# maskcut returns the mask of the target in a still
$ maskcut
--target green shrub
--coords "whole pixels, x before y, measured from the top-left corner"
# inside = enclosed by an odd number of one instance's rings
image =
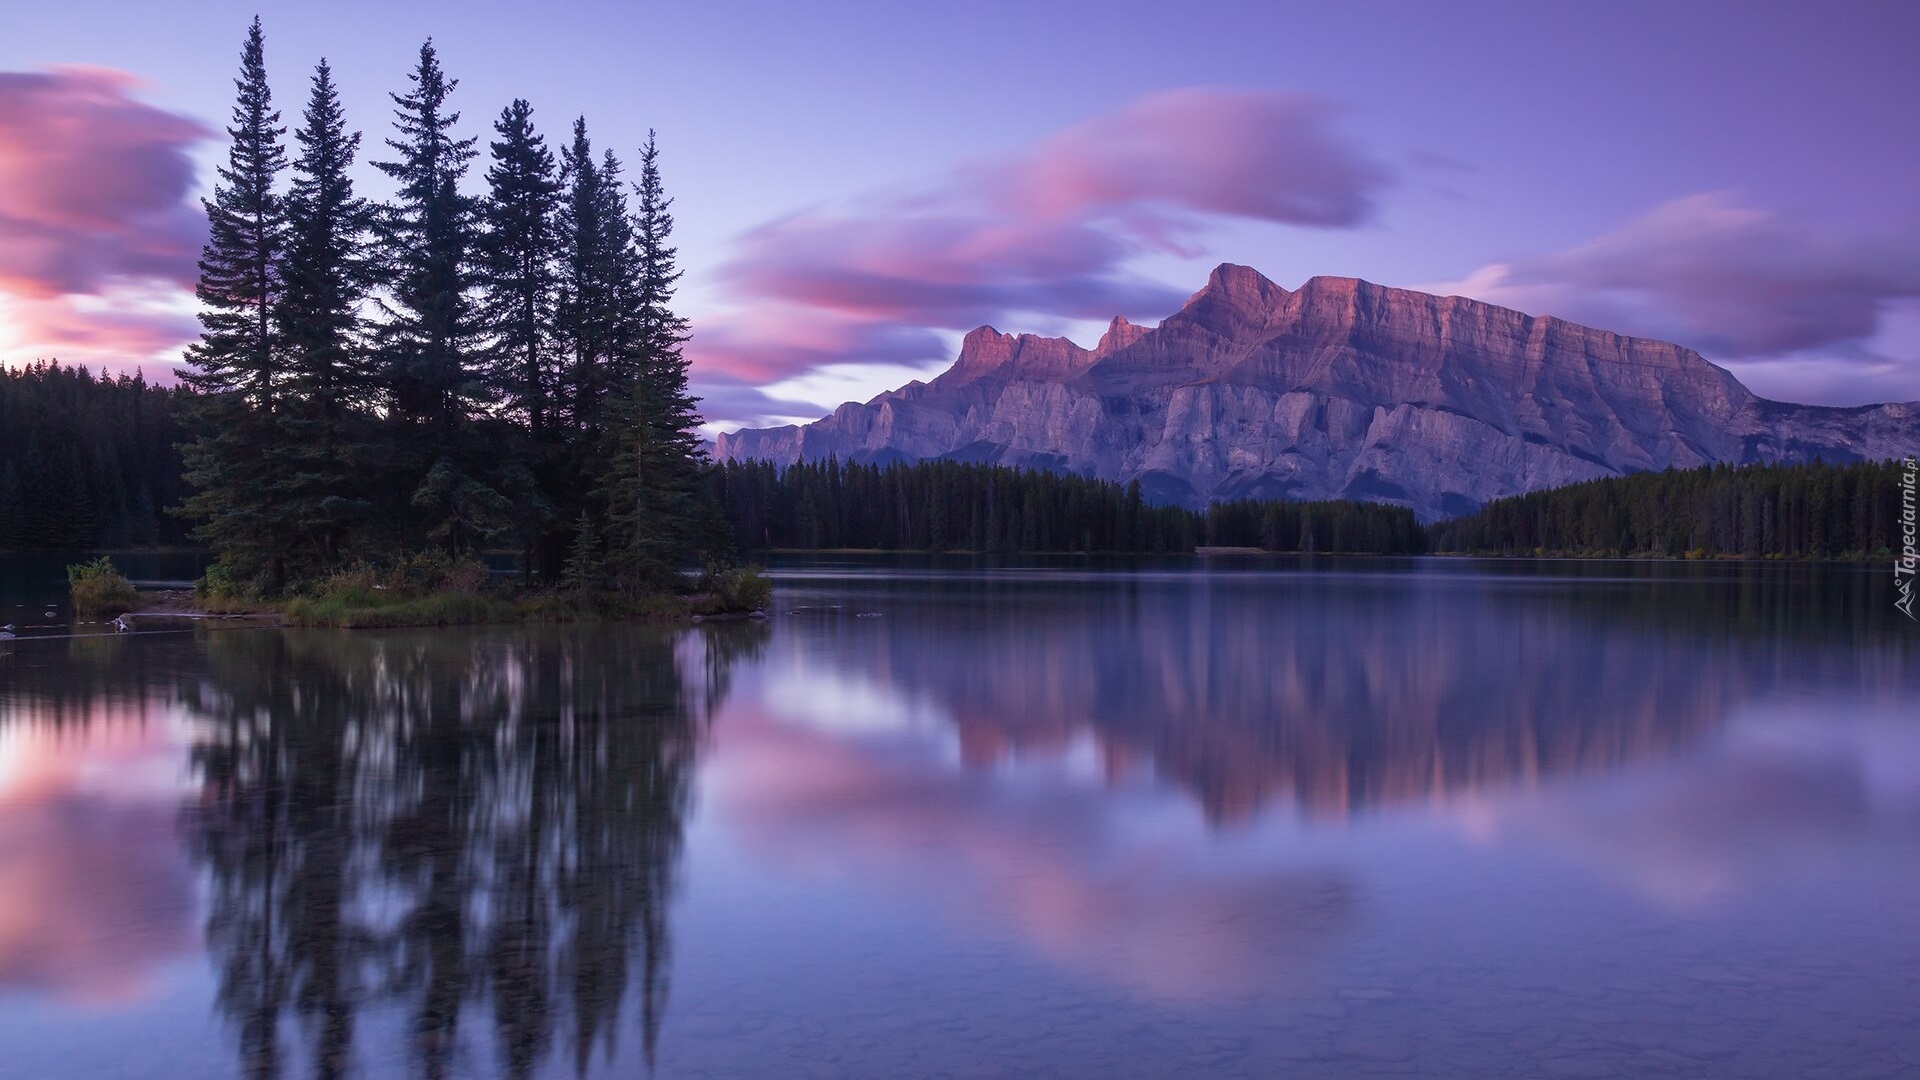
[[[204,601],[209,599],[224,598],[230,594],[232,586],[226,570],[220,563],[214,563],[193,583],[196,600]]]
[[[743,614],[766,610],[772,600],[772,584],[759,566],[722,568],[710,567],[700,580],[699,591],[702,596],[694,605],[695,613],[704,615],[725,614]]]
[[[309,601],[335,601],[347,607],[391,607],[409,601],[445,593],[476,595],[483,591],[491,577],[485,563],[477,559],[457,557],[438,552],[409,554],[390,564],[381,565],[363,561],[335,570],[323,578],[306,583],[299,593]]]
[[[457,556],[441,551],[435,550],[407,555],[388,570],[381,582],[387,589],[416,595],[439,592],[477,593],[485,586],[490,576],[484,562],[474,558]]]
[[[263,599],[258,583],[240,581],[229,566],[221,562],[215,562],[194,584],[196,606],[204,611],[214,613],[257,613],[275,607]]]
[[[68,565],[67,571],[71,599],[76,612],[83,615],[124,614],[138,607],[138,595],[130,581],[119,572],[108,557],[103,556],[93,562]]]

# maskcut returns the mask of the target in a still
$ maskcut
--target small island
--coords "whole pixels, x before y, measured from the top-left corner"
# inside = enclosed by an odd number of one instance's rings
[[[189,596],[166,596],[163,609],[176,617],[238,615],[333,627],[747,616],[769,603],[765,577],[733,564],[731,536],[701,481],[705,457],[682,351],[688,325],[671,307],[679,272],[657,144],[648,136],[633,180],[613,150],[596,148],[581,117],[556,155],[521,98],[500,111],[486,147],[485,195],[469,195],[462,182],[481,153],[476,139],[455,137],[454,80],[429,42],[421,46],[378,169],[394,180],[398,195],[381,205],[355,194],[352,172],[361,136],[349,131],[330,65],[319,62],[290,146],[269,89],[263,32],[256,18],[243,45],[226,157],[207,207],[210,228],[197,286],[202,334],[187,352],[183,475],[190,492],[176,511],[216,559]],[[68,572],[77,611],[117,618],[141,606],[131,584],[105,558]],[[482,554],[517,553],[518,581],[497,582]]]

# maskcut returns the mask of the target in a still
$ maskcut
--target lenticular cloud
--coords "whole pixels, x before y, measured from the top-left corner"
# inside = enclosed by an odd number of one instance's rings
[[[1185,295],[1127,270],[1130,259],[1153,251],[1192,254],[1190,237],[1211,221],[1238,219],[1323,228],[1353,227],[1369,218],[1389,173],[1341,137],[1332,124],[1338,110],[1320,99],[1295,94],[1185,89],[1154,94],[1000,157],[960,164],[905,193],[870,194],[838,207],[810,210],[768,223],[744,234],[719,276],[734,302],[753,318],[720,317],[692,343],[697,369],[736,378],[779,379],[835,362],[923,363],[935,359],[941,331],[966,330],[1028,312],[1054,318],[1162,315]]]

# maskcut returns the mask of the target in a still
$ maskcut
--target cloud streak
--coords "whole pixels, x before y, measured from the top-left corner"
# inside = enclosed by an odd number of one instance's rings
[[[1483,267],[1463,279],[1431,288],[1620,331],[1675,341],[1725,361],[1769,361],[1764,369],[1814,371],[1829,391],[1834,360],[1873,369],[1889,362],[1869,345],[1895,307],[1920,298],[1920,258],[1912,245],[1897,245],[1866,237],[1837,235],[1785,214],[1745,206],[1733,193],[1712,191],[1669,200],[1616,230],[1562,252]]]
[[[1246,220],[1325,228],[1351,227],[1367,220],[1392,175],[1336,132],[1337,109],[1323,100],[1296,94],[1185,89],[1154,94],[998,158],[961,164],[907,191],[868,193],[843,206],[812,208],[746,232],[718,276],[735,312],[699,324],[691,350],[698,373],[769,382],[835,363],[919,363],[944,358],[941,331],[961,331],[1032,312],[1051,319],[1164,314],[1185,294],[1128,271],[1128,261],[1147,253],[1195,254],[1197,236],[1212,222]]]
[[[75,298],[102,297],[132,288],[182,291],[191,288],[205,232],[204,215],[191,196],[194,184],[193,148],[211,133],[197,121],[135,100],[132,76],[102,68],[65,68],[42,72],[0,72],[0,297],[7,299],[9,352],[138,360],[187,341],[192,332],[175,313],[140,309],[116,318],[81,317],[86,305]]]

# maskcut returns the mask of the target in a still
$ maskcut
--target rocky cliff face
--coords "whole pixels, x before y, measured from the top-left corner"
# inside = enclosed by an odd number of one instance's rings
[[[842,407],[814,424],[722,434],[716,453],[731,459],[879,461],[948,458],[1075,472],[1123,482],[1138,478],[1152,499],[1193,504],[1240,497],[1364,499],[1406,505],[1427,520],[1465,513],[1492,498],[1626,472],[1725,463],[1900,457],[1920,449],[1920,401],[1845,409],[1788,404],[1757,398],[1726,371],[1680,345],[1619,335],[1458,297],[1441,297],[1344,278],[1316,277],[1290,292],[1246,267],[1223,264],[1181,310],[1149,329],[1116,318],[1094,350],[1064,339],[1005,335],[985,326],[968,334],[956,364],[941,376]]]

